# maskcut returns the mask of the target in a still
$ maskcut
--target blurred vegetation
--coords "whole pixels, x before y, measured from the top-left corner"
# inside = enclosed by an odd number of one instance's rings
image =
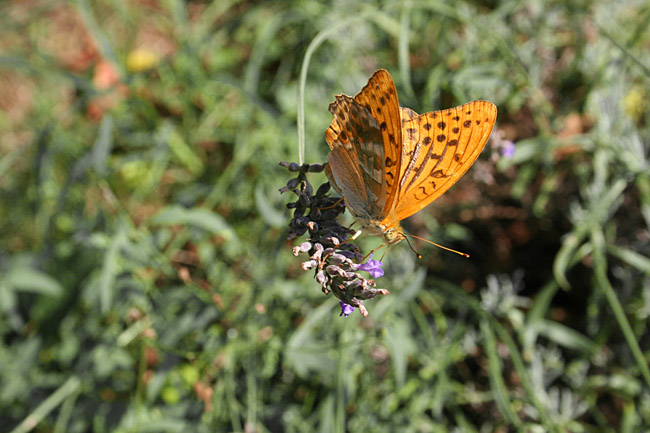
[[[332,1],[15,0],[0,5],[0,317],[0,424],[2,431],[74,432],[287,431],[637,432],[650,429],[650,331],[650,171],[648,165],[650,134],[650,4],[644,1],[371,1]],[[324,131],[332,118],[326,108],[335,93],[355,94],[377,67],[388,68],[396,79],[401,104],[420,112],[449,107],[475,99],[491,99],[500,109],[494,140],[513,140],[517,149],[510,160],[490,148],[457,186],[405,224],[408,231],[472,254],[469,260],[417,243],[422,261],[400,244],[386,254],[386,275],[376,282],[392,294],[366,303],[371,316],[338,318],[338,302],[324,295],[285,241],[289,196],[277,193],[291,176],[277,162],[298,159],[296,118],[299,75],[308,48],[314,40],[304,95],[307,163],[325,161]],[[360,241],[370,249],[380,241],[371,238]],[[326,179],[314,175],[315,186]]]

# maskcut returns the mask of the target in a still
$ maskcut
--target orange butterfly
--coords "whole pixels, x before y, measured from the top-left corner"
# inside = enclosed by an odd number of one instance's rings
[[[338,94],[328,110],[335,116],[326,133],[326,139],[331,149],[328,158],[326,173],[333,188],[344,197],[346,205],[363,229],[374,235],[382,236],[387,244],[394,244],[405,238],[399,222],[423,209],[449,189],[473,164],[483,149],[494,125],[497,114],[496,106],[489,101],[474,101],[458,107],[419,115],[409,108],[400,107],[395,86],[391,76],[386,70],[380,69],[373,74],[368,83],[354,98]]]

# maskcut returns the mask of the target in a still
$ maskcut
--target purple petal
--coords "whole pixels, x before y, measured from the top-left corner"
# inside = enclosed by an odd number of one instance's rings
[[[381,267],[383,266],[382,262],[376,260],[372,260],[372,253],[367,262],[358,266],[358,270],[368,271],[373,278],[378,278],[384,275],[384,271]]]
[[[347,318],[355,309],[354,307],[343,302],[344,301],[339,300],[339,302],[342,312],[341,310],[340,316],[344,316]]]

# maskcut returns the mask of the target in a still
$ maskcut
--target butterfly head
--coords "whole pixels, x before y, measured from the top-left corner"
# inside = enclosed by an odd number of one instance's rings
[[[404,235],[401,231],[401,227],[397,226],[399,227],[393,228],[389,228],[383,232],[383,237],[386,242],[390,245],[395,244],[399,242],[403,239],[405,239]]]
[[[362,227],[366,233],[382,237],[388,245],[396,244],[405,238],[399,223],[391,224],[387,224],[384,222],[377,220],[368,220],[362,223]]]

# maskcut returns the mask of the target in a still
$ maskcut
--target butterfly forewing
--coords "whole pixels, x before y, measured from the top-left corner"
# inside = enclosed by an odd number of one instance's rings
[[[332,185],[344,196],[353,215],[370,219],[381,219],[391,210],[396,194],[401,152],[401,133],[399,121],[399,109],[395,87],[391,77],[385,70],[379,70],[370,79],[368,83],[353,99],[345,95],[337,95],[335,102],[329,106],[334,118],[326,133],[326,139],[332,150],[328,158],[329,168],[326,172],[332,181]]]
[[[398,197],[395,208],[399,220],[407,218],[425,207],[445,192],[469,169],[481,152],[489,136],[496,119],[496,107],[492,103],[485,101],[474,101],[458,107],[418,115],[410,109],[402,108],[403,148]]]
[[[368,110],[379,125],[382,137],[384,174],[385,172],[386,198],[384,208],[378,218],[384,218],[394,206],[397,195],[398,182],[402,151],[400,112],[397,93],[392,77],[386,70],[380,69],[374,73],[364,88],[353,98]],[[368,158],[372,155],[364,155]]]

